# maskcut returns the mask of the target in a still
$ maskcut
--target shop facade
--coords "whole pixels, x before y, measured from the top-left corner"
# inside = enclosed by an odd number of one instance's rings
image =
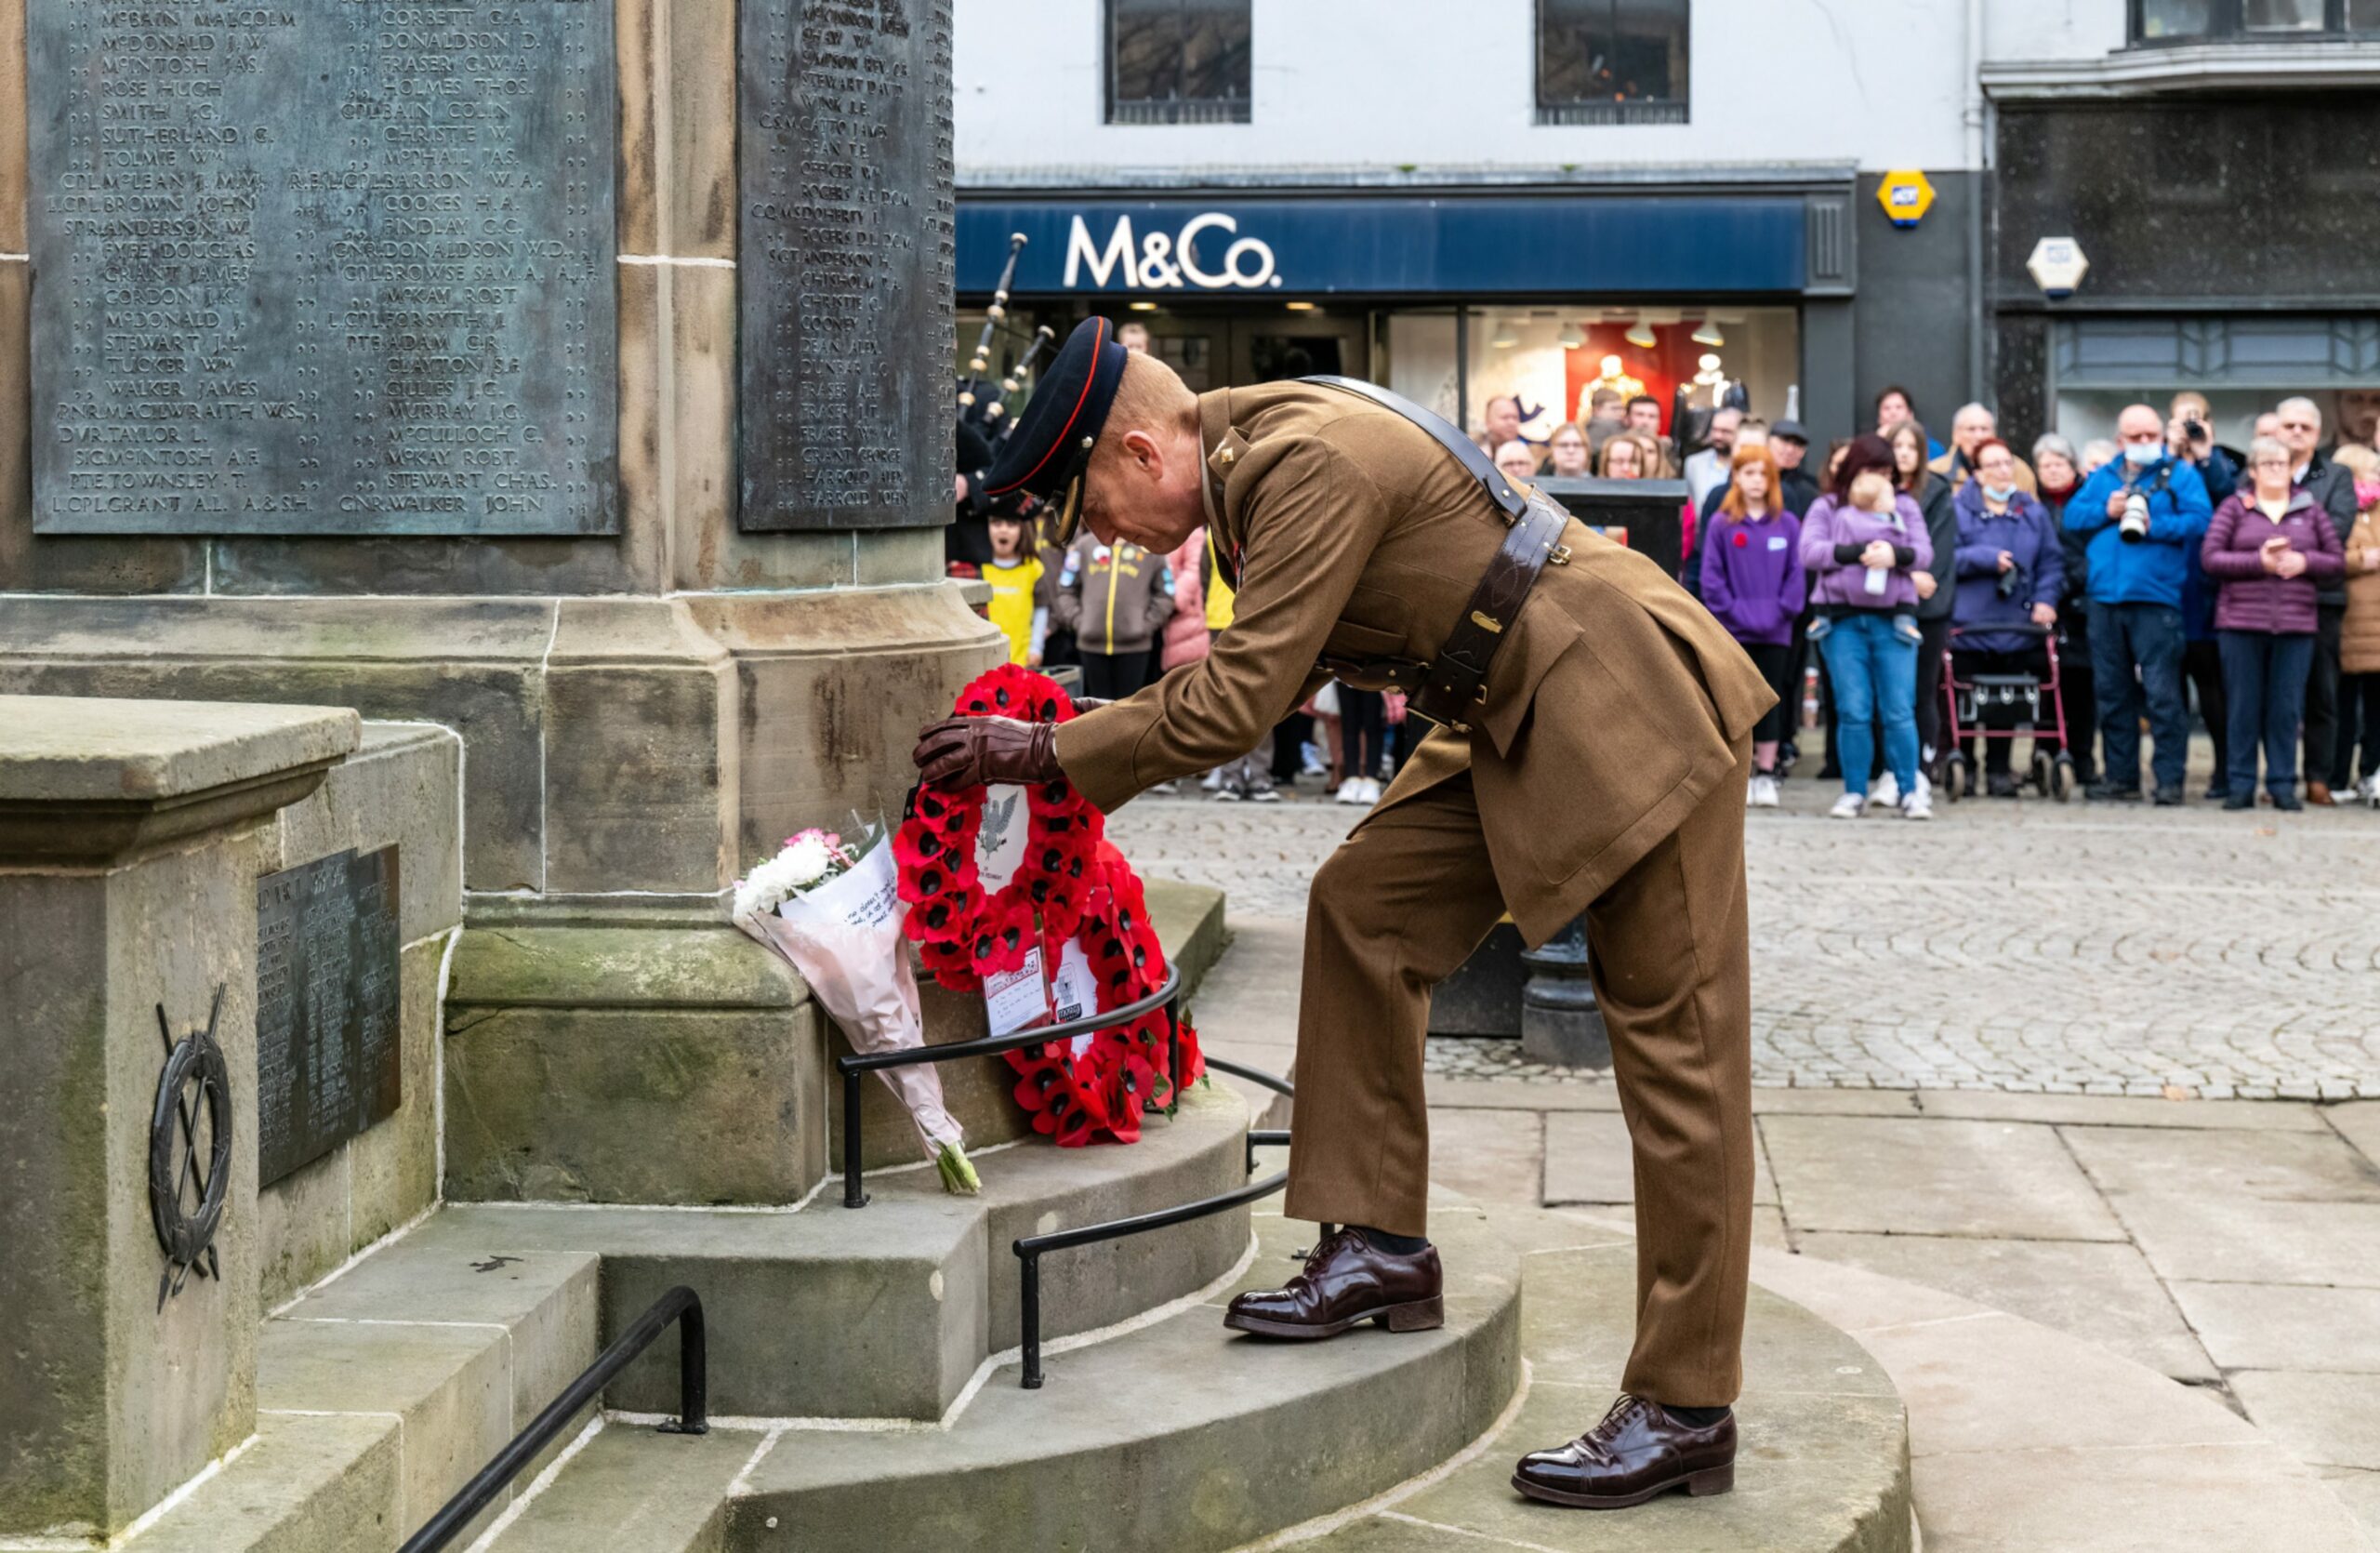
[[[2324,409],[2327,436],[2371,442],[2380,414],[2380,127],[2367,86],[2289,87],[2181,73],[2114,89],[2102,77],[2081,87],[2053,73],[2005,72],[1990,83],[1995,99],[1992,260],[1993,375],[2004,425],[2056,429],[2077,441],[2109,434],[2122,405],[2144,401],[2163,409],[2176,392],[2194,389],[2209,398],[2217,440],[2243,449],[2256,415],[2288,395],[2306,394]],[[2090,264],[2082,285],[2063,300],[2047,298],[2026,266],[2042,237],[2071,237]],[[2245,64],[2266,70],[2291,58],[2262,46]]]
[[[1562,420],[1587,418],[1584,405],[1597,386],[1653,394],[1667,408],[1681,383],[1705,406],[1719,379],[1743,382],[1756,415],[1849,425],[1857,270],[1856,172],[1850,167],[1688,187],[1490,186],[1318,191],[1301,188],[1104,190],[961,189],[956,232],[962,354],[976,339],[1015,233],[1026,237],[997,337],[1008,360],[1045,324],[1060,333],[1094,312],[1147,326],[1152,348],[1197,391],[1325,372],[1369,378],[1474,429],[1497,394],[1520,400],[1526,435],[1540,441]]]

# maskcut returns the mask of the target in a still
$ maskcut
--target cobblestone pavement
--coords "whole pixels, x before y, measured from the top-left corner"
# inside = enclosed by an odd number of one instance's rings
[[[2380,1097],[2380,813],[2228,814],[2199,801],[2183,809],[1975,801],[1938,806],[1935,824],[1824,818],[1833,788],[1789,781],[1784,809],[1748,816],[1756,1082],[1762,1085],[1998,1090],[2247,1098]],[[1359,815],[1308,792],[1277,805],[1217,804],[1199,797],[1142,799],[1111,822],[1117,843],[1149,871],[1224,887],[1232,920],[1301,918],[1307,880]],[[1602,1074],[1522,1064],[1514,1042],[1434,1041],[1430,1066],[1438,1072],[1600,1082]]]

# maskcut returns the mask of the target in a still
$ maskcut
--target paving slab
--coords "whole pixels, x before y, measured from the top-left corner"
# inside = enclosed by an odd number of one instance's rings
[[[2081,1450],[2060,1447],[2014,1453],[1990,1453],[1927,1458],[1915,1464],[1925,1553],[1997,1553],[2039,1549],[2081,1550],[2288,1549],[2295,1553],[2368,1553],[2369,1545],[2355,1521],[2324,1485],[2269,1441],[2215,1445]],[[2276,1484],[2296,1492],[2255,1492],[2251,1484]]]
[[[2180,1280],[2380,1287],[2380,1204],[2359,1202],[2293,1202],[2246,1197],[2110,1193],[2109,1203],[2161,1278]]]
[[[2380,1101],[2361,1100],[2323,1108],[2320,1113],[2320,1119],[2369,1160],[2380,1165]]]
[[[2323,1112],[2313,1105],[2281,1101],[2180,1099],[1966,1090],[1926,1090],[1918,1095],[1919,1109],[1928,1117],[2049,1122],[2071,1125],[2319,1133],[2324,1130]]]
[[[2317,1468],[2320,1478],[2347,1509],[2360,1520],[2380,1544],[2380,1472],[2358,1468],[2326,1467]]]
[[[1544,1165],[1543,1135],[1549,1119],[1533,1110],[1465,1110],[1434,1111],[1430,1118],[1430,1176],[1434,1183],[1475,1201],[1538,1205]]]
[[[2258,1427],[2301,1460],[2315,1465],[2380,1470],[2380,1387],[2365,1374],[2286,1371],[2242,1370],[2230,1374],[2230,1386]]]
[[[1761,1128],[1787,1219],[1796,1230],[1833,1230],[2114,1241],[2123,1238],[2122,1229],[2051,1128],[2007,1122],[1776,1116],[1761,1119]]]
[[[2380,1203],[2380,1167],[2327,1129],[2318,1133],[2215,1131],[2176,1132],[2127,1127],[2069,1128],[2066,1141],[2097,1184],[2110,1195],[2231,1196],[2275,1201]]]
[[[1633,1203],[1633,1152],[1624,1118],[1616,1112],[1572,1112],[1548,1115],[1545,1119],[1543,1201],[1547,1205],[1628,1205]],[[1764,1149],[1754,1147],[1754,1204],[1775,1207],[1779,1200]]]
[[[2099,1345],[2170,1377],[2198,1381],[2217,1379],[2216,1365],[2142,1254],[2130,1244],[1808,1231],[1797,1235],[1796,1247],[1805,1254],[1936,1287]]]
[[[2215,1362],[2228,1369],[2292,1369],[2380,1375],[2380,1289],[2177,1281],[2170,1285],[2173,1296]]]

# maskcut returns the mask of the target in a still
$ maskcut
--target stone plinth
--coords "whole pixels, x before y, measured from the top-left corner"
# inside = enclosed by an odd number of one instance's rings
[[[359,737],[351,710],[0,697],[0,1063],[10,1075],[11,1102],[0,1110],[0,1154],[14,1176],[0,1203],[0,1305],[11,1322],[10,1361],[0,1369],[0,1533],[111,1535],[254,1431],[259,1228],[254,1145],[257,878],[281,865],[277,809],[310,793]],[[194,1271],[160,1307],[161,1278],[168,1270],[150,1209],[151,1122],[165,1062],[158,1007],[178,1035],[205,1024],[220,988],[216,1034],[229,1068],[232,1136],[227,1193],[209,1277]]]

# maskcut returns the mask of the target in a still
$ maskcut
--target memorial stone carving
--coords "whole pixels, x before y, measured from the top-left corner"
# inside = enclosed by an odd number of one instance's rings
[[[31,0],[28,7],[34,519],[48,533],[568,535],[616,532],[615,77],[610,0],[318,0],[218,7],[112,0]]]
[[[947,522],[950,510],[951,330],[945,305],[954,285],[949,0],[746,0],[740,17],[740,525],[747,531],[911,526]]]

